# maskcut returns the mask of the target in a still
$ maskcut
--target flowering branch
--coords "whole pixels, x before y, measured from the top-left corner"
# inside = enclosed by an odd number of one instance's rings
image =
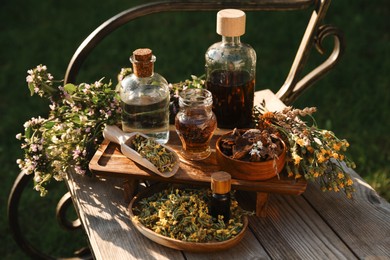
[[[25,153],[25,158],[16,161],[24,174],[34,174],[34,187],[43,196],[47,195],[46,185],[51,179],[62,180],[69,168],[73,168],[78,174],[88,174],[88,164],[102,139],[102,132],[105,124],[115,124],[119,121],[121,111],[116,92],[111,87],[111,83],[103,83],[102,79],[92,84],[83,83],[79,85],[67,84],[63,86],[54,87],[57,82],[47,70],[46,66],[39,65],[34,69],[28,71],[27,82],[32,95],[37,94],[41,97],[48,98],[51,102],[49,115],[47,119],[39,117],[31,119],[24,124],[25,132],[16,136],[20,140],[24,141],[21,146]]]

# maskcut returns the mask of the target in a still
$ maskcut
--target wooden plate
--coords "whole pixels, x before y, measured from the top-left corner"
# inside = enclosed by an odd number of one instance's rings
[[[167,185],[155,185],[146,189],[133,198],[128,207],[130,218],[132,222],[138,231],[145,236],[151,240],[157,243],[170,248],[192,252],[213,252],[223,250],[234,246],[240,242],[243,237],[248,226],[248,220],[247,216],[243,216],[243,227],[241,231],[234,237],[228,240],[220,242],[188,242],[170,238],[156,233],[143,225],[140,221],[136,220],[132,209],[136,206],[139,201],[144,198],[149,197],[155,193],[161,191],[167,187]]]

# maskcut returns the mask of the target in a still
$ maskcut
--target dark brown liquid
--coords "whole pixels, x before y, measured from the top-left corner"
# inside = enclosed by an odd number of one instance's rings
[[[252,113],[254,98],[254,79],[250,77],[249,73],[245,71],[229,71],[219,70],[213,72],[208,78],[206,85],[207,89],[213,93],[213,110],[217,118],[219,128],[246,128],[252,126]]]
[[[214,115],[207,115],[205,111],[201,109],[199,110],[193,109],[184,113],[179,112],[176,118],[175,122],[175,126],[177,130],[179,136],[182,141],[184,150],[195,153],[205,151],[209,146],[209,142],[211,138],[216,127],[217,123],[216,119]]]

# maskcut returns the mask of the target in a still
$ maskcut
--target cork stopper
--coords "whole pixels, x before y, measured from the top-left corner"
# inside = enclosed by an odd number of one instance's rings
[[[134,74],[139,77],[148,77],[152,75],[153,73],[153,66],[156,59],[151,50],[147,48],[141,48],[134,51],[132,56],[130,58],[131,63],[132,61]]]
[[[223,171],[219,171],[211,174],[211,191],[212,189],[213,193],[220,194],[225,194],[231,191],[231,175],[228,173]]]
[[[246,17],[245,12],[242,11],[237,9],[223,9],[217,13],[217,30],[216,30],[219,35],[230,37],[239,36],[243,35],[245,32],[245,27]]]

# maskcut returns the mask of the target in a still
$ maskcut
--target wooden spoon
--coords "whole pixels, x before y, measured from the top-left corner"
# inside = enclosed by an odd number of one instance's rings
[[[111,125],[107,125],[103,132],[103,136],[110,141],[116,143],[120,145],[121,152],[127,157],[137,163],[141,165],[159,175],[163,177],[170,177],[174,175],[177,171],[179,167],[179,158],[176,152],[167,146],[161,144],[165,149],[173,154],[175,160],[174,165],[172,171],[164,172],[160,172],[155,165],[153,165],[150,161],[143,157],[136,151],[128,145],[135,136],[138,135],[142,136],[146,138],[151,138],[139,132],[126,133],[116,126]]]

